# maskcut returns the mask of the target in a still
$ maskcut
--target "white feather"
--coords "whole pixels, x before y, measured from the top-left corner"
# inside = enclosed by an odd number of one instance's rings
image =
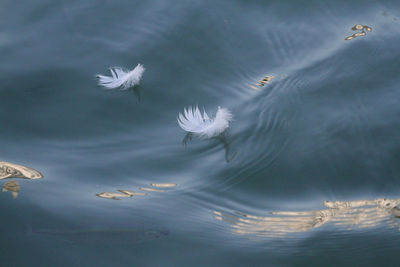
[[[228,109],[218,107],[218,109],[215,118],[210,119],[204,110],[203,116],[197,106],[195,107],[189,107],[188,109],[184,109],[184,114],[179,113],[177,120],[181,128],[186,131],[194,134],[202,138],[211,138],[219,135],[223,132],[229,127],[229,123],[233,117],[231,113]]]
[[[114,89],[116,88],[127,89],[134,86],[139,84],[145,69],[142,64],[138,64],[133,70],[129,71],[125,71],[118,67],[109,68],[112,76],[96,75],[99,80],[99,85],[100,85],[108,89]]]

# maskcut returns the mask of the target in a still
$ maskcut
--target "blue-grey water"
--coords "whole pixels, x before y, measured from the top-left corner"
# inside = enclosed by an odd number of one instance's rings
[[[397,266],[399,261],[400,239],[400,221],[388,208],[372,205],[340,210],[325,208],[324,201],[347,201],[393,199],[396,205],[400,195],[400,3],[393,0],[375,1],[211,1],[43,0],[29,1],[1,0],[0,5],[0,127],[1,160],[31,167],[43,172],[44,178],[39,180],[8,179],[0,183],[15,180],[21,185],[18,197],[14,199],[9,192],[0,192],[0,266],[354,266]],[[189,105],[198,105],[212,115],[220,105],[233,111],[234,119],[224,140],[193,140],[182,146],[185,133],[176,122],[177,114]],[[105,90],[97,85],[96,74],[108,74],[108,67],[134,68],[140,62],[147,68],[140,86],[127,90]],[[175,187],[119,200],[99,198],[95,194],[123,189],[140,192],[139,187],[151,187],[150,183],[176,183]],[[355,32],[350,29],[357,23],[371,27],[373,31],[349,41],[343,40]],[[268,74],[276,77],[268,84],[255,91],[251,86]]]

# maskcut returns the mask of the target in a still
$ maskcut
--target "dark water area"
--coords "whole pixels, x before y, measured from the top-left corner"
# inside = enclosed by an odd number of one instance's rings
[[[1,160],[35,168],[44,175],[44,179],[32,180],[14,178],[1,180],[1,186],[12,180],[19,181],[20,191],[15,199],[9,192],[0,192],[0,265],[5,266],[336,266],[397,266],[400,246],[400,222],[392,208],[400,204],[400,60],[400,3],[396,1],[190,1],[55,0],[20,1],[2,0],[0,4],[0,124]],[[195,138],[183,146],[184,132],[177,123],[176,117],[185,107],[197,105],[213,115],[219,105],[232,111],[234,118],[225,139],[200,140]],[[118,66],[132,70],[140,62],[146,67],[141,85],[129,90],[105,90],[97,85],[96,74],[107,74],[109,67]],[[177,186],[118,200],[100,198],[95,194],[120,190],[141,192],[140,187],[151,187],[150,183],[173,183]],[[357,23],[371,27],[373,31],[352,40],[343,40],[354,33],[351,28]],[[267,75],[276,76],[270,83],[256,90],[250,87]],[[333,208],[323,201],[338,201]]]

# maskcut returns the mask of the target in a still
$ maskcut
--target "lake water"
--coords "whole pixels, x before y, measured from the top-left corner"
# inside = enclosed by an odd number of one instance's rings
[[[2,100],[0,119],[1,160],[35,168],[45,175],[41,180],[13,179],[2,180],[1,185],[14,180],[19,182],[20,191],[16,199],[8,192],[0,192],[0,262],[2,266],[344,266],[397,266],[400,246],[400,222],[391,209],[400,203],[400,60],[400,1],[192,1],[52,0],[20,1],[4,0],[0,4],[0,96]],[[200,140],[195,138],[183,146],[184,132],[175,120],[182,108],[197,105],[213,116],[219,106],[230,109],[235,117],[224,139]],[[117,66],[132,70],[140,62],[147,68],[140,86],[127,90],[105,90],[97,85],[96,74],[109,74],[108,67]],[[141,187],[153,188],[150,183],[173,183],[177,186],[118,200],[99,198],[96,194],[121,190],[144,192]],[[356,32],[351,29],[356,23],[371,27],[373,31],[352,40],[343,40]],[[260,86],[254,84],[268,75],[276,76],[268,85]],[[323,201],[350,201],[331,208]]]

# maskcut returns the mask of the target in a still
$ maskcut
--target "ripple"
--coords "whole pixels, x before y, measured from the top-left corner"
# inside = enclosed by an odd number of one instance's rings
[[[400,203],[400,199],[378,199],[374,200],[366,200],[346,202],[338,201],[332,204],[332,202],[325,202],[325,206],[335,208],[311,211],[272,211],[266,216],[258,216],[242,213],[230,214],[217,211],[213,211],[213,215],[215,219],[230,224],[233,233],[246,236],[255,236],[263,238],[289,238],[296,234],[304,232],[308,232],[321,227],[327,224],[331,224],[331,227],[343,229],[349,231],[356,229],[368,229],[375,228],[383,224],[385,224],[392,228],[397,228],[400,232],[400,223],[398,219],[394,219],[393,208]]]

